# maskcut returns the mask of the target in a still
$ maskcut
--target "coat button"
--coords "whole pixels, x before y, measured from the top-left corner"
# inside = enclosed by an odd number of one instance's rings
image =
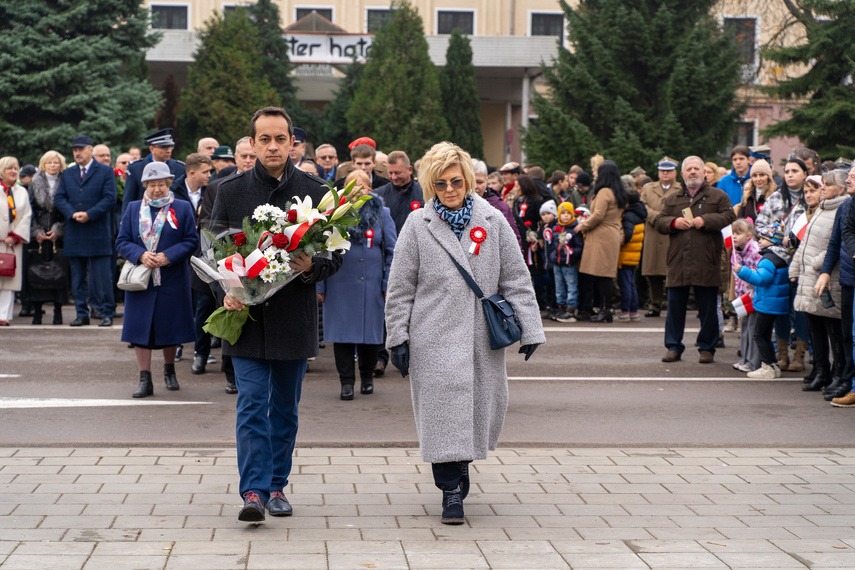
[[[265,306],[269,306],[269,302],[265,302]]]
[[[361,278],[358,280],[363,281],[365,280],[364,277],[359,277]]]
[[[365,259],[361,258],[360,257],[359,262],[364,262],[364,260]]]

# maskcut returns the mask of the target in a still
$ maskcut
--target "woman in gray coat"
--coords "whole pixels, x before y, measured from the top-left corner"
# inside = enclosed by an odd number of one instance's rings
[[[522,326],[521,351],[528,359],[545,338],[531,280],[513,231],[504,216],[474,192],[474,175],[470,155],[455,145],[445,142],[434,145],[421,160],[420,178],[426,201],[425,207],[410,214],[399,235],[389,277],[386,306],[387,346],[392,352],[392,361],[404,376],[410,374],[413,405],[423,460],[432,464],[435,483],[443,492],[442,523],[459,524],[465,522],[462,503],[469,489],[468,463],[486,457],[489,450],[495,449],[507,407],[508,392],[504,350],[492,350],[482,305],[452,262],[450,256],[469,272],[487,297],[500,291],[514,308]]]

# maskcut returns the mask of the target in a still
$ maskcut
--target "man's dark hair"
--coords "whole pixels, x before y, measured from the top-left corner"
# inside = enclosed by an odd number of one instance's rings
[[[746,157],[750,157],[750,150],[747,146],[743,145],[738,145],[733,147],[730,154],[731,159],[736,154],[740,154]]]
[[[185,162],[185,171],[198,170],[202,164],[206,164],[213,167],[213,162],[207,155],[199,153],[192,153],[186,157]]]
[[[541,167],[537,166],[529,166],[527,173],[531,177],[539,179],[543,181],[545,177],[545,172]]]
[[[803,161],[811,160],[813,161],[814,171],[808,174],[819,174],[821,166],[820,163],[820,158],[817,152],[807,147],[803,147],[793,151],[791,156],[799,159]]]
[[[292,119],[284,109],[280,107],[268,106],[257,110],[253,115],[250,124],[250,129],[249,136],[254,139],[256,134],[256,122],[259,117],[266,116],[280,116],[286,119],[288,126],[288,132],[289,136],[293,136],[293,126]]]
[[[357,158],[371,158],[372,160],[376,160],[376,149],[367,144],[361,144],[354,147],[350,152],[351,160],[355,160]]]
[[[607,187],[612,190],[615,197],[616,204],[619,209],[625,208],[627,204],[627,193],[621,178],[620,170],[615,162],[610,160],[605,160],[598,169],[596,182],[593,189],[595,197],[601,188]]]
[[[566,172],[559,170],[554,170],[550,178],[549,183],[552,183],[554,185],[562,181],[566,178]]]

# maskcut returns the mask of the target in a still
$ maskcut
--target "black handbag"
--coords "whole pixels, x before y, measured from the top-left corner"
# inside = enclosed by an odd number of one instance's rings
[[[512,305],[499,293],[485,298],[484,294],[472,277],[453,257],[450,252],[447,252],[452,261],[459,271],[470,288],[481,301],[490,335],[491,350],[498,350],[520,341],[521,337],[521,327]]]
[[[28,256],[27,276],[29,285],[35,289],[61,289],[66,286],[68,273],[67,262],[61,252],[57,251],[56,244],[52,244],[52,249],[44,253],[42,249],[43,243],[40,243],[38,251],[32,250]]]

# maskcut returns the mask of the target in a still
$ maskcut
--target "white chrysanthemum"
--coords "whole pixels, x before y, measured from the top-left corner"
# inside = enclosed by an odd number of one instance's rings
[[[254,220],[260,221],[264,221],[269,219],[269,214],[272,207],[268,204],[263,204],[255,208],[252,216]]]
[[[273,225],[272,224],[269,231],[273,233],[280,233],[282,228],[282,227],[278,221],[278,217],[277,220]]]
[[[259,275],[263,281],[269,283],[275,281],[275,273],[271,270],[269,266],[262,270]]]

